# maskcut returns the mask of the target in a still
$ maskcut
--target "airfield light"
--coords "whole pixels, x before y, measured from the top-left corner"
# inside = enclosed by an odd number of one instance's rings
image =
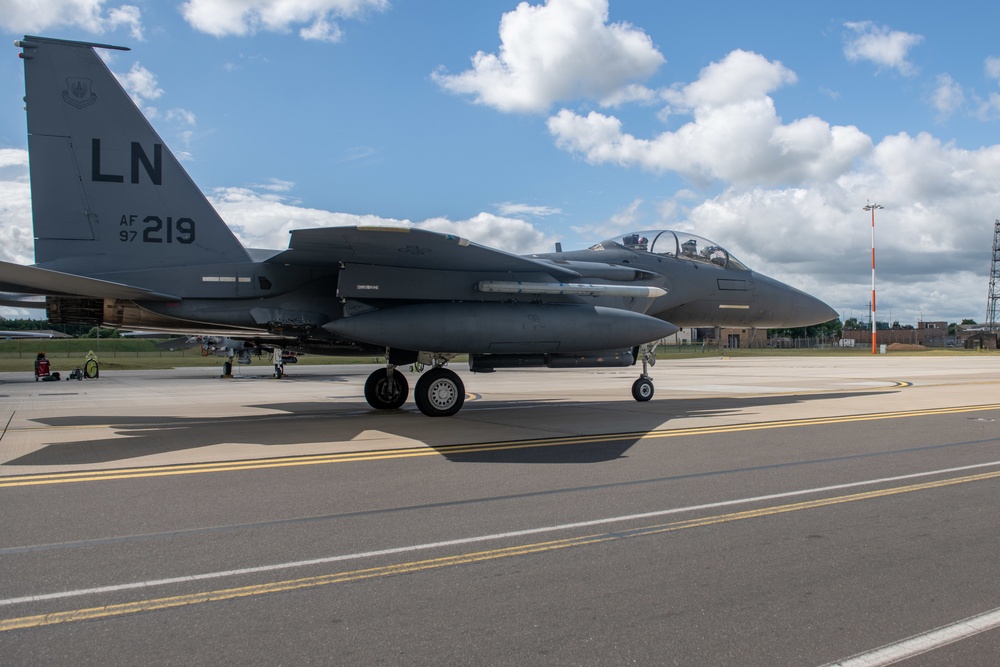
[[[871,297],[871,334],[872,354],[877,354],[876,337],[876,326],[875,271],[875,210],[885,208],[877,203],[868,202],[862,210],[871,212],[871,265],[872,269],[871,288],[872,292]]]

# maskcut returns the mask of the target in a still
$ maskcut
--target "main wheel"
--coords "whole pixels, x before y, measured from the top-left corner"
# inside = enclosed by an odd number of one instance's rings
[[[645,377],[640,377],[632,384],[632,394],[634,399],[639,402],[647,402],[653,397],[654,389],[652,381]]]
[[[440,367],[429,370],[418,379],[415,389],[414,398],[417,405],[421,412],[428,416],[437,417],[454,415],[461,409],[465,399],[465,390],[464,385],[460,377],[452,371]]]
[[[370,406],[376,409],[385,410],[398,409],[404,404],[408,396],[409,388],[407,380],[401,372],[395,370],[390,374],[387,368],[381,368],[372,373],[368,378],[365,384],[365,397]]]

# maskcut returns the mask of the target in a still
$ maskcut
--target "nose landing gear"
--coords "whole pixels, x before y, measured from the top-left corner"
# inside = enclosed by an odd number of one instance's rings
[[[648,367],[655,365],[655,353],[658,343],[640,345],[639,355],[641,356],[643,369],[641,376],[632,384],[632,395],[635,400],[639,402],[646,402],[652,399],[654,392],[652,380],[648,372]]]

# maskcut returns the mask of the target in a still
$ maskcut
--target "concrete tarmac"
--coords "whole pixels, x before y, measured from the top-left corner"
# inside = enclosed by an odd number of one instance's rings
[[[558,664],[729,664],[752,665],[997,664],[1000,640],[1000,366],[1000,356],[715,357],[659,363],[653,370],[656,394],[651,403],[635,403],[629,392],[636,370],[539,370],[463,376],[471,398],[455,418],[428,419],[409,402],[401,411],[371,411],[361,395],[370,366],[299,366],[280,381],[251,366],[234,379],[219,379],[211,369],[104,373],[99,380],[42,383],[14,374],[0,375],[0,659],[3,664]]]
[[[222,379],[213,368],[183,368],[172,371],[111,371],[96,380],[35,382],[30,374],[0,373],[1,475],[126,466],[171,465],[181,463],[447,445],[492,440],[514,440],[635,431],[647,431],[989,403],[999,398],[1000,356],[969,357],[710,357],[661,363],[652,369],[656,391],[651,403],[635,403],[629,393],[636,369],[509,370],[477,375],[457,367],[470,393],[463,411],[453,418],[424,418],[410,400],[402,410],[385,413],[371,409],[363,398],[363,384],[375,365],[289,366],[285,378],[275,381],[268,365],[237,368],[235,378]],[[418,374],[406,373],[412,387]]]

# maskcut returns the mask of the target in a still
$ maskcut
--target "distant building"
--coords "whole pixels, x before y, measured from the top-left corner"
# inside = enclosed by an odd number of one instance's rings
[[[693,342],[709,346],[716,346],[722,349],[743,349],[751,347],[764,347],[767,343],[767,330],[750,328],[730,328],[712,327],[692,329]]]
[[[997,335],[995,332],[983,330],[981,329],[974,332],[970,331],[968,336],[963,340],[963,347],[967,349],[992,350],[998,349],[998,344]]]
[[[948,336],[948,322],[940,321],[932,322],[918,322],[917,325],[918,338],[921,344],[930,347],[944,347],[949,344],[954,344],[954,336]]]
[[[929,347],[943,347],[956,344],[956,337],[948,335],[948,323],[943,321],[934,321],[930,322],[918,322],[916,327],[909,326],[886,329],[877,329],[876,334],[876,343],[889,345],[895,343],[923,345]],[[866,327],[861,329],[844,329],[842,333],[842,339],[854,341],[853,346],[862,347],[871,345],[871,329]]]

